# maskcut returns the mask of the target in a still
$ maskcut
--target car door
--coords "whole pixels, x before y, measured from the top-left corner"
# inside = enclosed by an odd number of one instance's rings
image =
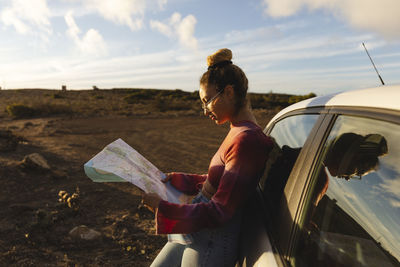
[[[277,211],[282,210],[278,205],[274,205],[281,197],[287,180],[298,161],[304,158],[304,149],[310,141],[321,125],[327,115],[319,113],[321,109],[314,109],[291,112],[283,116],[274,122],[273,125],[265,130],[275,141],[275,147],[269,154],[269,158],[267,162],[264,174],[260,181],[260,186],[258,192],[258,196],[245,210],[244,222],[240,253],[240,264],[243,266],[276,266],[276,261],[281,261],[280,252],[283,251],[283,246],[276,247],[271,245],[271,240],[275,244],[282,244],[283,242],[276,243],[275,237],[281,237],[283,233],[278,233],[276,226],[283,222],[275,214],[282,215]],[[288,205],[283,201],[282,206]],[[285,228],[278,226],[282,231]]]
[[[354,108],[331,108],[324,111],[325,115],[320,115],[319,122],[310,133],[290,173],[280,200],[278,209],[269,220],[276,222],[267,230],[277,254],[280,258],[280,264],[290,266],[400,266],[400,113],[395,111]],[[275,132],[271,129],[271,136]]]

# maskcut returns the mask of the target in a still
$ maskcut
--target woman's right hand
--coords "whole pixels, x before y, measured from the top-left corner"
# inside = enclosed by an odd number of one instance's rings
[[[164,183],[166,183],[171,180],[173,175],[175,174],[173,173],[166,173],[166,177],[163,179],[160,180]]]

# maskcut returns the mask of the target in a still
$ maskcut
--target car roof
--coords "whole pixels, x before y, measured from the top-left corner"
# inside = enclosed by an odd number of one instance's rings
[[[282,110],[272,118],[267,127],[274,121],[286,113],[297,110],[316,107],[358,107],[375,108],[395,110],[400,111],[400,85],[386,85],[384,86],[348,91],[312,98],[296,103]]]

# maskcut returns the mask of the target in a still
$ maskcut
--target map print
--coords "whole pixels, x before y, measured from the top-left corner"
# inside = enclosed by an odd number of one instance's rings
[[[121,139],[117,139],[117,140],[106,146],[101,152],[96,155],[84,165],[84,169],[87,176],[96,182],[121,182],[128,181],[147,193],[156,193],[163,199],[175,203],[188,203],[191,199],[191,197],[186,195],[172,187],[169,183],[165,184],[160,180],[165,177],[165,174],[156,167],[139,153]]]
[[[193,197],[185,194],[177,190],[169,183],[164,183],[160,180],[166,176],[161,171],[134,149],[121,139],[117,140],[106,146],[101,152],[96,155],[84,165],[84,170],[87,176],[95,182],[130,182],[147,193],[157,193],[163,199],[176,204],[183,204],[192,202]],[[190,244],[193,240],[190,234],[169,234],[167,239],[171,242],[183,244]]]

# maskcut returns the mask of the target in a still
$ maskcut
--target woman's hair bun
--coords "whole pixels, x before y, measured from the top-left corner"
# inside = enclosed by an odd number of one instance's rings
[[[230,61],[232,58],[232,52],[231,50],[226,48],[221,48],[223,49],[219,49],[218,51],[211,55],[207,57],[207,64],[209,67],[224,61]]]

